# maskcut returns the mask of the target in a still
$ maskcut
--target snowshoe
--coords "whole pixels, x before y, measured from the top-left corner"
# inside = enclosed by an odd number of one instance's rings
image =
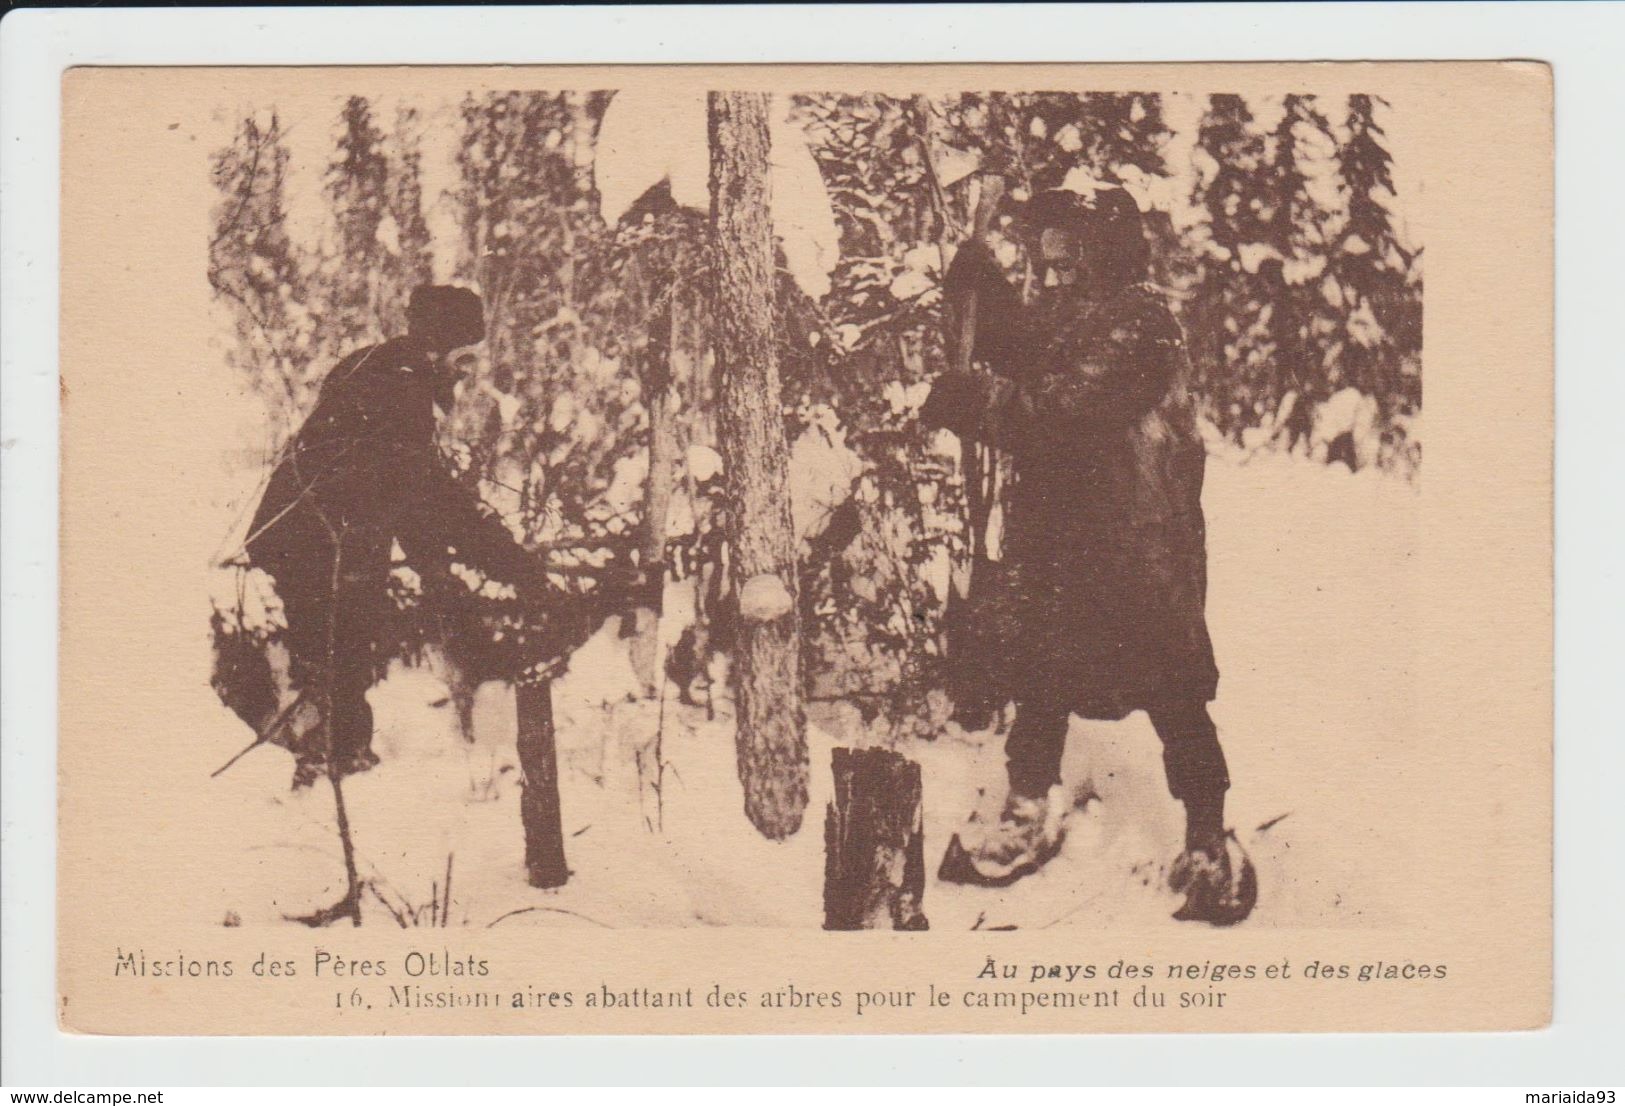
[[[1007,886],[1039,869],[1059,852],[1065,836],[1062,818],[1066,805],[1057,787],[1044,797],[1009,796],[997,821],[989,823],[973,812],[962,831],[951,838],[939,868],[938,878],[948,882],[994,887]]]
[[[1232,831],[1226,834],[1221,847],[1216,853],[1206,850],[1187,850],[1176,859],[1171,867],[1168,881],[1170,889],[1186,896],[1185,903],[1172,915],[1176,920],[1205,922],[1216,927],[1232,926],[1246,919],[1255,907],[1258,892],[1256,871]]]

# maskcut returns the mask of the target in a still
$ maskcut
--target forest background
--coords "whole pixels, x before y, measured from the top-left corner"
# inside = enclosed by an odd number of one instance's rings
[[[948,564],[961,552],[963,490],[950,441],[920,431],[913,415],[946,358],[940,276],[969,221],[978,166],[1001,166],[1010,187],[996,252],[1016,281],[1033,282],[1009,223],[1018,204],[1041,188],[1122,184],[1146,210],[1157,284],[1167,292],[1188,338],[1198,402],[1211,448],[1243,463],[1265,450],[1417,480],[1421,450],[1422,255],[1401,212],[1386,102],[1374,97],[969,92],[941,98],[816,93],[776,99],[773,167],[780,268],[775,321],[804,570],[799,589],[809,698],[850,700],[898,725],[935,725]],[[243,109],[227,120],[235,135],[213,160],[218,196],[208,275],[231,334],[222,363],[266,403],[265,437],[244,449],[268,464],[308,412],[323,376],[344,353],[402,330],[409,289],[430,279],[468,284],[484,295],[491,333],[442,431],[452,465],[529,545],[659,540],[675,573],[691,572],[719,555],[712,509],[717,489],[703,106],[600,91],[491,93],[440,103],[354,97],[335,101],[328,131],[291,130],[272,108]],[[675,674],[685,685],[704,659]]]

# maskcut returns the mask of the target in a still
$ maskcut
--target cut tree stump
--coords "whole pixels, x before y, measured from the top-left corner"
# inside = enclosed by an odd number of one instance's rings
[[[521,681],[516,688],[517,720],[517,753],[522,776],[520,811],[525,840],[525,858],[529,883],[538,889],[564,886],[569,876],[564,850],[555,734],[550,679]]]
[[[836,796],[827,809],[825,831],[826,857],[824,900],[826,930],[892,929],[917,931],[929,929],[922,907],[925,878],[922,788],[920,765],[890,750],[835,748],[832,763]]]

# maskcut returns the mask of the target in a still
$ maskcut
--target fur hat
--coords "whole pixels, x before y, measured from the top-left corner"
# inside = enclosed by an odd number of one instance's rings
[[[1132,196],[1120,186],[1103,186],[1087,195],[1066,189],[1050,189],[1036,194],[1027,204],[1022,219],[1028,234],[1035,238],[1046,228],[1067,230],[1076,236],[1092,268],[1111,283],[1126,285],[1145,280],[1149,271],[1150,255],[1141,211]]]
[[[448,350],[482,341],[486,333],[483,304],[479,296],[469,289],[446,285],[420,285],[412,291],[407,309],[409,332],[441,350]]]

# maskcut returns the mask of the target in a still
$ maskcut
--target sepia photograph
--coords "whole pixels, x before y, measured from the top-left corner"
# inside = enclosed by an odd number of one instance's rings
[[[1406,919],[1406,900],[1383,880],[1411,843],[1370,821],[1362,794],[1384,787],[1380,750],[1417,743],[1412,586],[1423,450],[1424,248],[1409,213],[1426,182],[1410,162],[1408,106],[1365,91],[1341,96],[978,88],[936,94],[675,92],[656,81],[625,89],[334,96],[216,106],[207,250],[214,387],[195,431],[218,450],[218,542],[196,610],[210,645],[188,785],[215,829],[196,917],[234,925],[938,928],[1374,926]]]

